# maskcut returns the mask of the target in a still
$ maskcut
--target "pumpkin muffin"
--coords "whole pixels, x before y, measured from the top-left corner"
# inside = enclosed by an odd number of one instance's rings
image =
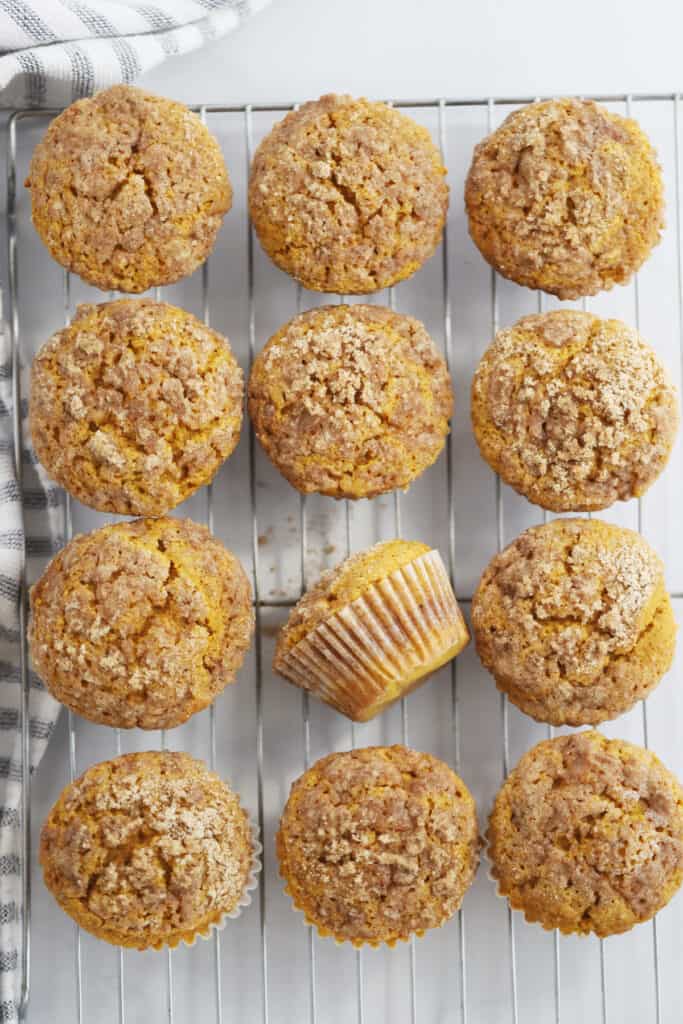
[[[225,213],[231,208],[232,190],[219,145],[198,116],[180,103],[156,96],[129,85],[116,85],[89,98],[78,100],[54,119],[33,154],[26,183],[31,193],[33,224],[55,260],[102,290],[141,292],[151,287],[170,284],[192,273],[210,254]]]
[[[228,915],[235,917],[239,907],[249,903],[248,889],[253,887],[253,875],[259,866],[249,820],[236,794],[201,762],[185,753],[152,751],[121,756],[93,766],[63,790],[41,830],[39,857],[46,885],[65,912],[84,929],[109,943],[140,950],[193,942],[197,935],[205,936]]]
[[[190,314],[173,306],[144,299],[124,299],[97,305],[80,305],[70,325],[56,333],[40,350],[31,367],[30,426],[35,452],[48,473],[80,501],[96,510],[124,514],[159,515],[171,510],[211,479],[239,442],[242,418],[243,376],[226,339]]]
[[[534,503],[552,511],[584,511],[604,509],[616,501],[641,496],[661,473],[670,455],[679,423],[677,393],[656,355],[635,330],[616,320],[605,320],[584,311],[558,310],[524,317],[510,328],[499,331],[477,367],[472,386],[471,410],[474,433],[482,455],[503,480]]]
[[[568,299],[591,295],[628,281],[659,241],[663,226],[664,192],[660,167],[650,142],[636,122],[612,113],[590,100],[566,99],[533,103],[510,114],[500,127],[476,146],[466,185],[465,198],[471,237],[486,260],[505,278]]]
[[[438,458],[448,433],[453,404],[451,380],[445,361],[421,322],[383,307],[364,305],[334,305],[312,309],[293,318],[272,337],[254,362],[249,383],[249,412],[258,439],[275,466],[302,493],[316,492],[336,498],[370,498],[397,488],[405,488]]]
[[[332,936],[339,942],[349,941],[355,946],[393,944],[444,924],[458,909],[477,869],[479,842],[475,803],[463,782],[442,760],[399,746],[374,747],[327,755],[294,782],[275,838],[280,871],[294,904],[322,936]]]
[[[273,669],[355,721],[367,721],[425,681],[427,677],[459,653],[470,639],[439,552],[417,541],[392,540],[355,554],[327,573],[298,602],[278,636]]]
[[[249,581],[238,559],[203,527],[190,521],[160,518],[118,523],[75,538],[52,560],[31,593],[30,647],[34,665],[54,697],[90,721],[117,727],[156,729],[175,727],[209,705],[225,686],[232,683],[250,645],[254,622]]]
[[[676,625],[665,582],[662,562],[639,533],[596,520],[560,519],[527,530],[492,560],[482,577],[472,602],[472,622],[478,654],[498,686],[523,711],[539,721],[560,725],[594,724],[619,716],[652,691],[671,666],[675,647]]]
[[[266,253],[281,268],[311,290],[344,294],[364,294],[388,287],[416,272],[434,252],[444,227],[448,205],[448,189],[441,157],[427,130],[402,113],[385,105],[343,95],[326,95],[288,114],[262,141],[253,159],[249,187],[249,207],[255,230]]]
[[[601,937],[621,933],[650,918],[668,903],[683,881],[683,792],[677,780],[650,751],[622,740],[609,740],[597,732],[591,731],[544,740],[523,756],[497,795],[488,829],[489,854],[499,894],[507,897],[513,909],[523,910],[526,920],[563,933],[593,933]]]

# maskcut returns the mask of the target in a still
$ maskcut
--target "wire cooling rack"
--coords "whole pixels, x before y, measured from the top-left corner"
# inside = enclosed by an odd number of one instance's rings
[[[255,643],[238,680],[210,709],[169,734],[113,731],[63,713],[30,793],[27,767],[29,670],[22,646],[23,825],[25,906],[22,955],[25,1018],[37,1024],[229,1022],[275,1024],[405,1024],[499,1024],[679,1023],[683,1004],[680,940],[683,929],[683,897],[679,896],[651,923],[609,940],[563,937],[530,925],[496,896],[484,862],[459,914],[442,929],[393,950],[357,950],[318,938],[292,909],[277,874],[272,841],[291,781],[320,755],[352,746],[403,741],[442,757],[462,775],[477,800],[482,827],[500,781],[527,748],[553,731],[531,721],[502,699],[470,648],[424,687],[371,723],[356,726],[273,675],[270,666],[276,629],[307,584],[348,552],[396,535],[427,540],[447,558],[465,612],[478,577],[491,555],[543,514],[499,482],[480,459],[469,428],[468,395],[473,368],[497,328],[526,313],[559,305],[555,301],[495,277],[468,240],[462,198],[464,179],[474,144],[527,99],[398,101],[394,103],[427,126],[442,148],[451,187],[451,213],[440,251],[411,281],[361,301],[380,302],[420,317],[445,352],[454,380],[457,408],[447,451],[407,493],[354,504],[297,495],[267,462],[246,425],[240,447],[214,480],[178,512],[205,522],[252,568],[257,624]],[[166,744],[204,758],[233,784],[260,819],[266,863],[254,904],[212,940],[166,953],[121,952],[78,931],[46,893],[36,861],[38,827],[63,785],[98,759]],[[249,162],[257,142],[292,105],[198,107],[223,147],[235,190],[235,202],[209,263],[190,279],[157,294],[200,315],[227,334],[245,371],[267,338],[297,310],[339,299],[304,292],[267,260],[249,230],[245,194]],[[668,197],[668,227],[662,242],[633,283],[585,302],[584,308],[635,323],[657,349],[675,381],[681,378],[683,303],[679,94],[595,96],[613,110],[637,117],[659,150]],[[105,296],[59,270],[31,228],[28,199],[22,184],[33,147],[45,129],[48,114],[26,111],[9,117],[7,211],[9,306],[17,397],[22,398],[19,365],[85,301],[102,301]],[[642,500],[611,508],[603,518],[641,530],[663,555],[678,617],[683,609],[682,470],[680,441],[667,471]],[[683,776],[681,660],[650,699],[602,731],[652,746],[670,767]],[[109,522],[64,496],[64,536]]]

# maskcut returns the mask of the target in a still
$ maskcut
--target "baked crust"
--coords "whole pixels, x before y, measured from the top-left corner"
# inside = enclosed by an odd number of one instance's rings
[[[622,740],[610,740],[592,731],[545,740],[524,755],[497,795],[488,830],[488,851],[500,895],[506,896],[514,909],[522,910],[527,920],[566,933],[593,933],[601,937],[623,932],[650,918],[668,902],[683,881],[683,791],[673,774],[649,751]]]
[[[232,203],[232,190],[219,145],[198,116],[181,103],[153,95],[130,85],[117,85],[72,104],[52,121],[33,154],[26,183],[31,193],[33,224],[55,260],[102,290],[141,292],[151,287],[170,284],[192,273],[210,254],[224,215]]]
[[[364,294],[388,287],[416,272],[432,254],[439,242],[447,214],[448,188],[440,155],[427,130],[402,113],[383,104],[331,94],[305,104],[276,124],[259,146],[253,159],[249,187],[249,207],[253,224],[263,248],[276,264],[311,290],[343,294]]]
[[[563,99],[532,103],[510,114],[500,127],[476,146],[466,184],[465,199],[471,237],[486,260],[502,275],[522,285],[543,290],[566,300],[591,295],[628,281],[659,241],[663,225],[664,191],[660,167],[650,141],[634,120],[624,118],[589,100]]]

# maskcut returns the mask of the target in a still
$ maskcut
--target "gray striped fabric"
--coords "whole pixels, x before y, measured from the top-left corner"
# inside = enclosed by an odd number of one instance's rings
[[[160,64],[170,56],[190,52],[209,40],[220,38],[235,28],[251,15],[268,4],[271,0],[162,0],[156,3],[145,0],[0,0],[0,106],[61,106],[115,83],[129,82]]]
[[[15,464],[12,359],[9,335],[2,322],[2,294],[0,290],[0,1024],[18,1020],[18,1004],[21,994],[21,935],[22,905],[20,800],[22,779],[20,717],[22,691],[20,667],[20,579],[33,580],[63,543],[63,512],[59,489],[48,480],[29,446],[27,429],[21,429],[24,440],[20,484]],[[57,718],[59,707],[34,672],[29,672],[29,726],[31,771],[39,763]],[[25,400],[19,412],[23,423],[27,410]],[[22,380],[21,393],[27,395],[26,381]]]

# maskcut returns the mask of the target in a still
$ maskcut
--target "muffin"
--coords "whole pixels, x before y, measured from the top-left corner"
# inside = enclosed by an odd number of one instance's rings
[[[219,145],[198,116],[183,105],[127,85],[116,85],[89,98],[78,100],[54,119],[33,154],[26,183],[31,193],[33,224],[55,260],[102,290],[141,292],[151,287],[170,284],[192,273],[210,254],[225,213],[231,208],[232,190]]]
[[[416,272],[433,253],[440,240],[448,209],[448,189],[441,157],[427,130],[400,112],[385,105],[347,96],[327,95],[290,113],[272,129],[256,150],[249,181],[249,208],[254,227],[264,249],[277,265],[313,291],[365,294],[390,286]]]
[[[421,322],[383,307],[364,305],[337,305],[315,308],[292,319],[271,338],[254,362],[249,383],[249,412],[258,439],[275,466],[302,493],[316,492],[336,498],[370,498],[397,488],[405,488],[438,458],[448,433],[453,404],[451,379],[445,362]]]
[[[671,666],[675,647],[676,623],[665,585],[663,563],[639,533],[596,520],[560,519],[527,530],[492,560],[484,572],[472,602],[472,622],[479,658],[493,675],[497,686],[524,712],[539,721],[560,725],[594,724],[619,716],[648,695]]]
[[[506,896],[514,909],[523,910],[526,920],[563,933],[593,933],[601,937],[624,932],[649,919],[669,902],[683,880],[683,791],[673,774],[650,751],[622,740],[609,740],[597,732],[591,731],[545,740],[526,753],[500,789],[489,821],[488,840],[492,871],[500,895]]]
[[[625,283],[647,258],[663,230],[664,188],[655,152],[638,124],[588,100],[563,99],[532,103],[510,114],[500,127],[476,146],[466,184],[465,199],[471,237],[486,260],[502,275],[520,284],[555,294],[562,299],[576,299]]]
[[[39,857],[46,885],[64,911],[85,930],[112,944],[137,949],[176,947],[182,940],[189,944],[249,902],[248,890],[254,886],[253,874],[259,866],[249,820],[235,793],[200,761],[185,753],[152,751],[121,756],[93,766],[63,790],[41,830]]]
[[[293,784],[275,839],[280,871],[295,907],[303,912],[308,923],[317,927],[320,936],[332,936],[339,942],[350,941],[355,946],[393,944],[443,924],[456,912],[474,877],[478,863],[478,829],[474,800],[461,779],[442,760],[398,745],[390,747],[373,747],[328,755],[317,762]]]
[[[534,503],[552,511],[588,511],[606,508],[616,501],[642,495],[664,469],[675,440],[679,419],[677,393],[655,353],[634,330],[617,320],[604,320],[586,312],[559,310],[524,317],[510,328],[499,331],[477,368],[472,385],[471,408],[473,428],[482,456],[503,480]]]
[[[254,623],[250,585],[241,564],[205,527],[186,520],[160,518],[118,523],[75,538],[52,560],[31,592],[30,648],[34,666],[55,698],[90,721],[117,727],[156,729],[175,727],[209,705],[225,686],[233,682],[250,644]]]
[[[350,557],[324,575],[297,603],[279,634],[273,664],[275,671],[355,721],[369,720],[424,682],[428,676],[458,654],[468,643],[469,635],[439,553],[421,542],[397,540],[382,543]]]
[[[209,481],[238,444],[242,419],[243,376],[226,339],[188,313],[169,305],[142,299],[124,299],[97,305],[80,305],[71,324],[55,334],[39,351],[31,367],[30,426],[35,452],[48,473],[81,502],[100,511],[132,515],[160,515],[172,509]]]

